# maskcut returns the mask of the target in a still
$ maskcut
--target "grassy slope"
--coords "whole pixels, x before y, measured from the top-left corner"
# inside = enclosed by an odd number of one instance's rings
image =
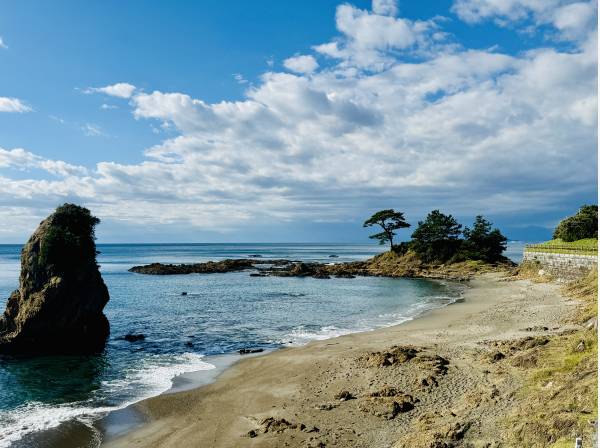
[[[533,246],[535,247],[525,247],[526,251],[553,253],[574,253],[592,255],[597,255],[598,245],[598,240],[594,238],[590,238],[571,242],[565,242],[559,239],[552,240],[539,244]]]
[[[593,271],[588,276],[565,287],[565,294],[581,303],[572,319],[572,323],[583,325],[581,329],[572,332],[550,337],[550,342],[537,352],[537,366],[528,370],[526,383],[517,394],[521,404],[509,419],[508,424],[513,430],[512,442],[514,446],[551,447],[557,448],[572,447],[576,436],[583,437],[585,446],[591,446],[591,440],[594,428],[590,422],[597,420],[597,329],[584,326],[592,319],[597,319],[597,309],[598,281],[597,272]]]
[[[426,264],[421,262],[419,258],[414,252],[410,251],[403,255],[399,255],[393,251],[389,251],[376,256],[369,260],[367,268],[372,275],[379,275],[397,277],[418,277],[437,278],[460,279],[467,279],[477,274],[496,271],[505,271],[512,268],[509,262],[494,265],[479,261],[471,260],[462,262],[442,264]]]

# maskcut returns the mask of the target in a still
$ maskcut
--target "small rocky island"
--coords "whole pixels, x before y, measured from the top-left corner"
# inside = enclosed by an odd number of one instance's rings
[[[284,259],[270,260],[252,254],[249,259],[230,259],[191,264],[171,264],[153,263],[148,265],[131,267],[130,272],[153,275],[204,274],[240,271],[251,271],[250,275],[257,277],[275,276],[288,277],[308,277],[327,279],[332,277],[351,278],[358,276],[375,276],[467,280],[477,273],[511,269],[516,265],[502,254],[506,248],[506,237],[482,216],[477,216],[472,226],[463,228],[452,215],[446,215],[437,210],[430,212],[424,221],[420,221],[410,241],[394,244],[395,231],[412,226],[404,220],[404,214],[390,208],[376,213],[364,222],[364,227],[380,227],[382,231],[369,236],[382,244],[389,243],[390,250],[363,261],[326,263],[292,261]],[[339,258],[336,254],[329,258]]]
[[[335,278],[354,278],[358,276],[371,276],[446,279],[462,281],[467,280],[477,273],[510,269],[515,265],[508,260],[492,263],[471,260],[463,262],[445,263],[425,263],[415,254],[411,252],[401,254],[393,251],[389,251],[364,261],[330,263],[304,262],[279,259],[275,260],[263,259],[230,259],[190,264],[168,264],[156,263],[131,267],[128,271],[140,274],[155,275],[207,274],[243,271],[248,271],[250,276],[257,277],[275,276],[282,277],[309,277],[321,279]]]
[[[22,249],[19,288],[10,295],[4,313],[0,318],[0,353],[23,354],[44,354],[91,353],[102,350],[109,334],[109,323],[102,311],[109,299],[108,290],[101,276],[96,262],[95,227],[100,221],[85,208],[72,204],[64,204],[42,222]]]

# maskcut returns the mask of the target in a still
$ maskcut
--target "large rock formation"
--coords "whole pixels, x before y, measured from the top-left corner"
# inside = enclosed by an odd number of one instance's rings
[[[109,323],[102,310],[110,298],[96,262],[94,227],[100,222],[87,209],[71,204],[64,204],[42,222],[22,249],[19,288],[9,296],[5,312],[0,319],[0,352],[20,354],[71,353],[91,353],[102,349],[109,333]]]

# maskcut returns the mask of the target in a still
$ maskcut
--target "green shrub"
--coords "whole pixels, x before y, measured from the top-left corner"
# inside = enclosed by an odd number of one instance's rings
[[[499,229],[492,229],[492,224],[480,215],[476,217],[472,229],[466,227],[463,233],[464,238],[460,252],[463,254],[464,259],[475,260],[481,260],[492,263],[498,261],[503,258],[502,254],[506,249],[507,238],[501,233]]]
[[[556,228],[553,235],[553,239],[559,239],[566,242],[571,242],[588,238],[598,238],[598,209],[597,205],[583,205],[576,214],[561,221]]]
[[[57,208],[51,217],[51,223],[43,238],[40,250],[39,260],[42,265],[50,266],[57,274],[64,275],[74,271],[79,267],[96,261],[95,233],[94,228],[101,221],[92,215],[88,209],[72,204],[63,204]]]

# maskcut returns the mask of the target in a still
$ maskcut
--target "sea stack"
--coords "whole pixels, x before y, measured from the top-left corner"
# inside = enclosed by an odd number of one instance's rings
[[[96,260],[95,227],[100,221],[85,208],[72,204],[64,204],[42,222],[22,249],[19,288],[10,295],[4,313],[0,318],[0,352],[15,354],[51,354],[94,353],[103,349],[109,333],[109,323],[102,311],[109,299],[108,290],[101,276]]]

